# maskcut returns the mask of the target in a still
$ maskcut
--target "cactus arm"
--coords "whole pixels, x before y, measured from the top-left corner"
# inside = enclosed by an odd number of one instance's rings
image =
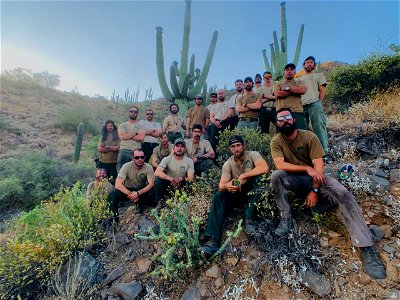
[[[205,82],[203,86],[202,95],[202,96],[204,100],[203,105],[206,106],[204,105],[207,99],[207,82]]]
[[[176,64],[173,63],[170,67],[170,83],[171,89],[175,97],[175,99],[181,99],[181,94],[180,92],[178,83],[177,78],[175,75],[176,74],[175,70],[176,68]]]
[[[195,95],[199,93],[206,80],[211,64],[214,54],[217,40],[218,36],[218,32],[214,31],[210,44],[207,54],[205,62],[202,69],[200,77],[196,83],[189,96],[191,98],[195,96]]]
[[[301,49],[303,37],[304,29],[304,24],[302,24],[299,33],[296,48],[294,57],[293,62],[296,66],[298,64]]]
[[[272,43],[270,44],[271,60],[273,65],[274,73],[277,73],[278,67],[278,61],[276,57],[275,51]]]
[[[183,85],[181,94],[181,98],[182,100],[187,99],[188,101],[188,90],[190,82],[190,74],[187,74],[185,77],[184,85]]]
[[[80,123],[78,127],[76,139],[75,149],[74,156],[74,163],[78,163],[80,156],[80,152],[81,150],[84,133],[84,124],[82,123]]]
[[[266,49],[263,49],[262,51],[263,59],[266,71],[270,71],[271,73],[271,66],[270,66],[266,52]]]
[[[162,35],[163,31],[162,27],[157,27],[156,30],[157,31],[156,36],[156,57],[157,73],[161,91],[164,96],[168,101],[172,102],[174,101],[174,97],[170,90],[169,89],[166,81],[164,67],[164,59],[163,48]]]
[[[190,0],[186,0],[186,5],[184,23],[184,29],[182,45],[181,56],[180,72],[181,76],[179,78],[179,87],[181,91],[183,87],[185,79],[184,75],[189,73],[188,72],[188,65],[189,45],[189,41],[191,25],[191,2]]]
[[[286,13],[285,2],[282,2],[281,5],[281,33],[283,41],[283,45],[284,45],[286,50],[285,51],[283,47],[281,51],[285,53],[284,54],[282,58],[282,69],[287,62],[287,24]]]

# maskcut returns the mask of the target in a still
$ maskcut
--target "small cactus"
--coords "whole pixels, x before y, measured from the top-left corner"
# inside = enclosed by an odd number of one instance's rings
[[[84,124],[82,123],[80,123],[78,127],[76,139],[75,149],[74,158],[74,163],[78,163],[80,156],[80,152],[81,150],[84,133]]]

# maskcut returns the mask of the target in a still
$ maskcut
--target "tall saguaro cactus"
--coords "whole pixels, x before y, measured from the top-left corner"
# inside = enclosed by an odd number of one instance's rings
[[[170,83],[171,89],[168,87],[165,75],[164,66],[163,43],[162,37],[163,31],[163,27],[156,27],[156,59],[158,79],[162,93],[167,100],[171,102],[178,100],[184,101],[193,99],[195,95],[201,93],[209,72],[215,49],[218,36],[218,32],[214,31],[209,47],[203,68],[202,70],[198,69],[195,69],[195,55],[192,54],[189,67],[189,42],[191,23],[191,0],[185,0],[186,5],[184,23],[184,29],[181,53],[181,59],[180,66],[178,66],[178,62],[174,61],[170,67]]]
[[[84,133],[84,124],[82,123],[80,123],[78,127],[76,139],[75,149],[74,156],[74,163],[78,163],[80,156],[80,152],[81,150]]]
[[[279,79],[283,74],[283,70],[284,66],[288,63],[287,54],[288,45],[287,38],[287,28],[286,11],[285,2],[281,2],[281,38],[278,42],[277,32],[273,30],[273,43],[269,44],[270,48],[271,60],[271,64],[270,64],[266,53],[266,49],[262,49],[262,53],[266,70],[272,73],[274,79]],[[292,62],[297,65],[299,59],[302,42],[303,38],[304,28],[304,24],[302,24],[299,33],[296,47],[294,57]]]

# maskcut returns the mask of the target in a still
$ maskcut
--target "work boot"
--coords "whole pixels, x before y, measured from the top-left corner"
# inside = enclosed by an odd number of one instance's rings
[[[328,280],[327,280],[320,274],[312,270],[308,269],[304,270],[300,270],[299,274],[300,276],[300,282],[311,290],[318,295],[322,297],[323,297],[330,294],[332,290],[331,286]]]
[[[360,247],[360,254],[364,269],[365,272],[371,277],[375,279],[384,279],[386,276],[386,271],[373,246],[368,246],[370,247]]]
[[[287,236],[292,229],[293,227],[293,225],[291,217],[287,218],[281,218],[280,224],[278,226],[275,231],[275,235],[282,237],[283,237]]]
[[[210,237],[208,241],[202,246],[199,249],[198,247],[198,251],[203,253],[207,256],[209,257],[216,253],[219,249],[220,247],[220,243],[218,239],[214,237]]]
[[[256,235],[257,231],[256,229],[256,225],[253,219],[245,217],[245,222],[244,231],[249,235]]]

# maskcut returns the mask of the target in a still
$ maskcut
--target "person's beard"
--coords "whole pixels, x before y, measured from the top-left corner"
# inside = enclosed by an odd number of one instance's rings
[[[247,86],[245,87],[246,91],[251,91],[253,87],[251,86]]]
[[[315,68],[316,67],[309,66],[304,68],[306,69],[305,70],[308,72],[310,72],[314,70]]]
[[[177,152],[174,152],[174,155],[180,157],[184,155],[184,154],[183,150],[182,152],[178,154]]]
[[[237,93],[241,93],[243,90],[243,88],[238,88],[236,89]]]
[[[255,82],[256,83],[258,84],[262,82],[261,79],[256,79]]]
[[[130,118],[132,120],[136,120],[137,119],[137,115],[131,115]]]
[[[277,130],[283,135],[285,136],[289,136],[293,134],[293,133],[296,129],[296,122],[292,123],[294,124],[285,123],[282,127],[277,126]]]

